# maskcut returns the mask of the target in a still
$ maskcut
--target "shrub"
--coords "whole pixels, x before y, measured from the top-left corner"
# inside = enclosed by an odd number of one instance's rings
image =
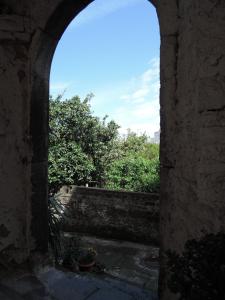
[[[221,232],[215,234],[207,234],[198,241],[194,239],[187,241],[182,255],[180,255],[172,251],[167,251],[168,259],[168,265],[170,272],[170,277],[168,281],[168,286],[173,293],[179,293],[180,295],[179,300],[220,300],[225,299],[225,233]]]

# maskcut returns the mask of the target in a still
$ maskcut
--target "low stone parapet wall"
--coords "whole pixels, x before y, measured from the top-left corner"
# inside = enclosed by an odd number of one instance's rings
[[[96,188],[91,188],[71,186],[72,187],[64,187],[60,190],[59,197],[66,206],[67,210],[66,214],[69,216],[64,225],[64,230],[70,232],[74,232],[90,234],[106,238],[119,239],[157,245],[159,241],[159,194],[139,193],[115,191]]]

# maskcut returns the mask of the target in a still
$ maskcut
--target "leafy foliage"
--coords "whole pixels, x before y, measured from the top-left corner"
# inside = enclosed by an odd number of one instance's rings
[[[102,120],[92,115],[90,107],[90,101],[93,96],[91,93],[82,102],[78,96],[62,101],[61,96],[59,96],[55,99],[50,98],[50,109],[49,124],[50,128],[49,145],[49,182],[51,191],[56,191],[60,185],[67,184],[72,184],[82,185],[91,181],[97,181],[101,184],[104,180],[106,166],[111,160],[113,153],[114,145],[114,141],[118,134],[118,126],[114,121],[106,122],[107,116]]]
[[[130,155],[122,159],[113,162],[108,172],[107,188],[117,190],[124,190],[138,192],[158,192],[159,188],[159,177],[158,173],[159,165],[159,160],[155,159],[156,160],[148,160],[142,157],[135,157]]]
[[[59,263],[59,258],[60,260],[62,250],[61,235],[61,226],[62,222],[65,217],[64,209],[65,211],[65,209],[56,195],[53,195],[49,197],[48,208],[49,217],[48,215],[49,229],[49,241],[52,252],[56,263]]]
[[[113,121],[107,122],[107,115],[102,120],[97,117],[93,116],[90,105],[93,95],[89,94],[83,101],[77,96],[67,100],[62,100],[61,95],[54,99],[50,97],[50,107],[49,124],[50,128],[49,145],[49,182],[50,192],[56,192],[63,185],[75,184],[80,185],[90,184],[92,182],[98,182],[98,186],[112,189],[145,192],[157,192],[159,189],[159,146],[149,142],[148,136],[144,134],[140,136],[129,130],[125,138],[118,137],[118,130],[119,126]]]
[[[68,184],[72,184],[76,183],[78,185],[83,185],[91,180],[91,174],[95,169],[92,160],[83,152],[78,144],[71,142],[63,142],[63,141],[57,145],[53,145],[50,149],[49,158],[49,179],[52,190],[57,191],[62,184],[63,183]]]
[[[158,192],[160,183],[159,174],[159,145],[152,144],[148,141],[148,137],[144,134],[140,136],[133,132],[129,131],[126,137],[118,141],[118,152],[121,156],[116,160],[112,161],[107,171],[106,187],[110,189],[121,190],[133,191],[138,192]]]
[[[134,132],[133,132],[129,129],[128,128],[127,135],[120,140],[120,147],[122,151],[122,152],[125,156],[131,154],[131,153],[134,154],[140,153],[145,150],[145,148],[148,143],[148,136],[145,134],[143,134],[139,136]]]
[[[75,236],[65,239],[64,240],[63,246],[64,250],[62,256],[62,265],[67,268],[71,270],[75,270],[77,266],[78,256],[79,258],[81,246],[80,245],[81,240],[80,237],[75,235]]]
[[[180,295],[179,300],[218,300],[225,299],[225,291],[224,287],[225,277],[225,232],[220,232],[216,234],[206,234],[203,238],[198,241],[194,239],[186,242],[182,256],[172,251],[167,251],[168,259],[168,266],[171,273],[168,283],[170,290],[174,293],[179,293]]]

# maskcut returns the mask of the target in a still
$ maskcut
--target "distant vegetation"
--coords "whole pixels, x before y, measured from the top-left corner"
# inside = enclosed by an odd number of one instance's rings
[[[95,182],[97,186],[111,189],[142,192],[157,192],[159,189],[159,146],[156,144],[151,144],[148,137],[144,134],[140,136],[133,132],[129,131],[126,137],[120,137],[118,131],[119,125],[112,121],[107,121],[107,116],[101,119],[93,115],[90,104],[91,99],[94,95],[90,94],[83,101],[77,96],[67,100],[62,100],[61,96],[54,98],[50,97],[49,132],[49,187],[51,192],[55,192],[63,185],[67,185],[71,184],[78,185],[93,185]]]
[[[127,136],[122,139],[118,138],[116,142],[118,150],[119,156],[116,160],[112,161],[108,167],[106,174],[106,187],[110,189],[121,190],[133,191],[140,192],[157,192],[159,188],[159,145],[150,143],[146,135],[137,136],[137,134],[133,132],[128,131]]]

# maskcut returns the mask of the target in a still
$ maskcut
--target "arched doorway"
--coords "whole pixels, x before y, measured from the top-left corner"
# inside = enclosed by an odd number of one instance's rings
[[[31,101],[31,131],[33,156],[31,172],[32,184],[32,222],[31,226],[32,230],[32,234],[36,241],[36,250],[46,252],[48,247],[48,233],[46,229],[48,220],[47,211],[48,185],[47,186],[48,152],[48,112],[49,90],[49,80],[51,64],[52,59],[59,40],[72,19],[89,4],[93,1],[79,1],[65,0],[60,2],[46,23],[45,29],[41,32],[34,45],[35,52],[32,69],[33,73]],[[155,5],[155,1],[149,1],[154,5]],[[42,216],[40,221],[40,215]]]
[[[88,20],[88,16],[92,16],[96,11],[95,7],[100,8],[100,4],[104,4],[104,1],[95,1],[75,18],[72,24],[66,30],[57,47],[54,57],[52,65],[51,75],[54,79],[55,83],[53,91],[64,84],[57,85],[57,82],[74,82],[75,88],[71,85],[63,97],[65,100],[71,97],[82,95],[82,91],[79,90],[79,85],[85,85],[85,91],[83,96],[89,92],[93,91],[98,101],[98,91],[94,88],[98,85],[104,89],[105,79],[107,78],[102,78],[99,73],[103,73],[105,77],[107,77],[108,83],[115,91],[120,82],[114,82],[113,79],[112,73],[116,71],[116,77],[121,79],[122,83],[124,79],[120,73],[129,73],[129,77],[125,79],[127,81],[134,77],[133,68],[135,69],[141,70],[140,78],[138,78],[138,85],[132,93],[127,93],[128,98],[130,94],[132,99],[128,104],[124,99],[117,101],[120,95],[114,95],[110,97],[110,92],[109,88],[105,93],[105,96],[101,104],[103,106],[109,107],[111,102],[118,101],[117,107],[120,105],[126,106],[124,110],[128,114],[134,112],[132,105],[135,101],[135,112],[139,111],[143,120],[146,114],[145,130],[148,129],[146,125],[147,121],[151,126],[151,111],[146,104],[150,104],[153,105],[151,107],[155,106],[158,114],[159,99],[158,94],[153,97],[148,90],[154,84],[148,79],[156,76],[158,81],[158,62],[159,52],[158,54],[159,43],[158,22],[154,7],[151,6],[147,0],[140,0],[131,1],[131,3],[138,3],[132,7],[128,6],[120,10],[120,14],[115,12],[111,15],[107,15],[107,18],[99,18],[90,24],[91,23],[86,23],[82,27],[79,20]],[[76,211],[72,212],[74,222],[72,226],[63,227],[67,231],[72,235],[79,232],[81,236],[90,233],[101,238],[104,238],[106,234],[108,238],[116,238],[115,234],[122,239],[129,240],[132,238],[132,232],[127,230],[126,234],[122,234],[123,230],[123,222],[118,220],[112,225],[112,218],[109,218],[107,223],[104,215],[109,211],[107,207],[104,207],[104,203],[98,201],[99,197],[95,202],[102,208],[92,208],[93,215],[92,218],[88,212],[90,208],[85,212],[84,210],[78,213],[80,205],[76,199],[78,198],[75,194],[79,189],[75,189],[67,203],[71,201],[71,212],[76,205]],[[147,232],[146,236],[152,236],[152,229],[154,226],[151,222],[151,213],[148,213],[148,199],[146,194],[146,201],[144,205],[146,213],[145,216],[143,212],[140,222],[138,219],[138,214],[133,222],[137,233],[139,226],[142,222],[142,227],[135,241],[141,244],[148,242],[144,238],[145,227]],[[50,159],[49,170],[52,175],[52,165],[54,165],[54,172],[59,164],[60,165],[58,176],[54,176],[54,178],[59,178],[62,170],[66,169],[67,164],[65,160],[63,166],[58,159],[58,153],[60,150],[60,143],[66,135],[54,133],[53,137],[61,136],[60,140],[57,146],[57,154],[52,161]],[[74,143],[74,138],[79,141],[79,136],[77,139],[76,128],[79,128],[79,125],[75,125],[73,130],[73,122],[69,122],[67,118],[63,124],[72,124],[66,130],[68,133],[71,129]],[[88,140],[88,144],[92,143],[92,148],[97,150],[90,137],[88,137],[88,133],[85,129],[86,127],[81,125],[82,132],[86,132],[84,140]],[[50,143],[49,152],[51,156],[52,145],[51,140],[54,129],[52,125],[50,132]],[[78,185],[85,185],[80,181],[77,180],[78,176],[72,180],[74,180],[72,184]],[[101,182],[95,173],[92,178],[92,182],[100,183]],[[112,109],[107,110],[105,112],[111,120],[112,114]],[[52,120],[52,99],[50,100],[50,120]],[[123,211],[115,212],[114,221],[117,215],[123,215]],[[73,154],[71,151],[68,164],[71,165]],[[101,225],[95,226],[98,220],[101,213]],[[153,58],[152,55],[154,55],[154,61],[158,61],[154,66],[150,63]],[[144,39],[140,41],[143,31],[146,31]],[[112,228],[116,228],[119,223],[120,227],[116,233]],[[158,269],[155,272],[155,282],[157,282]],[[121,266],[118,276],[120,276],[124,271]],[[79,159],[77,156],[72,164],[75,165]],[[131,125],[136,122],[135,118],[131,118]],[[112,4],[119,2],[113,0],[107,2]],[[107,68],[109,73],[107,76],[103,64]],[[141,280],[141,274],[138,275],[136,270],[136,277]],[[117,54],[117,59],[114,58],[113,49]],[[93,27],[99,27],[101,28],[94,32]],[[137,65],[144,65],[144,69],[138,68]],[[114,61],[114,65],[112,67],[108,61]],[[90,200],[85,203],[91,203],[93,197],[90,196]],[[114,201],[108,201],[113,208]],[[82,48],[82,56],[80,53],[77,48]],[[136,203],[141,204],[141,199],[137,199]],[[119,41],[119,36],[123,35],[123,40]],[[100,191],[95,190],[95,193],[99,196]],[[84,222],[82,222],[82,216],[86,216]],[[130,45],[125,50],[124,44]],[[55,123],[62,124],[62,119]],[[136,176],[135,181],[137,182],[140,176]],[[154,277],[149,274],[145,276],[150,278]],[[154,47],[149,45],[155,43],[154,50],[151,49]],[[107,195],[105,192],[105,202],[107,202]],[[144,192],[143,188],[142,191],[139,185],[139,192]],[[71,184],[69,180],[63,184]],[[127,280],[135,279],[127,276]],[[55,94],[53,98],[58,97],[57,92]],[[94,225],[91,219],[94,219],[96,223]],[[68,102],[66,101],[60,101],[61,104]],[[72,111],[79,111],[78,107]],[[124,202],[119,200],[120,206]],[[133,210],[135,210],[135,203],[133,203]],[[117,64],[118,58],[120,54],[120,60]],[[132,56],[133,60],[128,58],[128,56]],[[131,198],[131,193],[126,196]],[[82,119],[78,123],[83,124]],[[76,224],[76,220],[79,220],[79,224]],[[139,87],[139,80],[141,81],[141,85]],[[155,290],[157,283],[153,286]],[[122,2],[129,3],[129,0]],[[128,212],[131,218],[132,213]],[[131,192],[132,185],[129,186]],[[128,218],[125,223],[129,223]],[[94,54],[97,50],[98,55]],[[144,96],[147,91],[147,95],[145,98]],[[101,79],[95,80],[96,77]],[[64,141],[63,146],[65,145],[66,141]],[[77,172],[74,170],[73,175]],[[81,17],[87,16],[85,19]],[[158,83],[156,88],[158,91]],[[155,103],[151,104],[151,100]],[[65,112],[67,108],[64,106]],[[80,119],[78,115],[76,119]],[[159,129],[157,121],[157,129]],[[96,153],[101,152],[102,151],[96,151]],[[60,160],[64,156],[60,156]],[[82,162],[83,168],[84,166],[84,162]],[[90,190],[85,192],[88,194]],[[96,244],[99,240],[95,240]],[[147,253],[151,253],[150,249]],[[103,38],[98,37],[103,35]],[[99,45],[96,51],[97,44]],[[122,116],[125,120],[125,115]],[[114,158],[111,155],[111,160]],[[132,274],[132,272],[125,272],[128,273]],[[133,12],[131,18],[131,11]],[[136,51],[131,49],[133,47]],[[132,69],[132,63],[134,66]],[[143,103],[145,104],[143,109]],[[99,135],[99,141],[101,138]],[[110,150],[108,147],[108,153]],[[117,155],[117,161],[119,158]],[[64,178],[66,177],[64,172]],[[51,183],[51,177],[49,177]],[[142,248],[144,250],[144,244]],[[61,191],[63,194],[63,189]],[[85,205],[80,206],[85,207]],[[148,219],[146,220],[146,215]]]
[[[32,81],[31,104],[31,114],[30,118],[31,122],[31,130],[30,134],[32,138],[32,146],[33,154],[31,171],[32,189],[32,220],[31,225],[32,235],[35,240],[35,245],[34,250],[39,252],[46,253],[48,249],[48,214],[47,210],[48,196],[48,128],[49,81],[51,64],[54,53],[58,43],[62,35],[73,18],[89,4],[93,1],[79,1],[65,0],[60,2],[47,22],[45,28],[34,41],[33,49],[35,50],[34,58],[32,64]],[[154,1],[149,1],[153,4]]]

